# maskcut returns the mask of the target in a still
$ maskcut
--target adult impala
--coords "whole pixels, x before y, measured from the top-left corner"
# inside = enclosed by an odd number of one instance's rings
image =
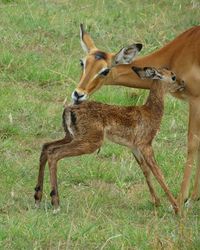
[[[134,57],[138,50],[136,50],[134,46],[123,47],[118,53],[107,53],[100,50],[95,46],[94,42],[88,33],[84,31],[83,25],[80,26],[80,35],[82,48],[87,53],[85,58],[80,62],[83,69],[79,84],[72,94],[72,98],[74,102],[80,102],[85,100],[93,93],[103,85],[120,85],[135,88],[149,89],[152,83],[152,80],[141,80],[132,70],[132,66],[141,67],[155,67],[157,68],[166,67],[173,71],[181,79],[185,81],[186,85],[185,91],[173,93],[175,97],[188,101],[189,105],[188,149],[187,157],[182,184],[178,200],[180,207],[188,198],[191,173],[194,162],[197,158],[197,166],[193,193],[192,194],[192,199],[196,200],[200,198],[200,26],[193,27],[183,33],[160,49],[149,55],[132,60]],[[139,44],[137,46],[141,49],[143,45]]]

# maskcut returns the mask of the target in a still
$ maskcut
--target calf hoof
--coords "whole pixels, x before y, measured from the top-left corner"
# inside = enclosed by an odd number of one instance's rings
[[[152,202],[155,207],[159,207],[161,204],[160,199],[158,198],[155,199],[154,198]]]
[[[38,207],[42,198],[42,191],[40,187],[41,186],[36,186],[35,189],[34,200],[35,198],[35,207]]]
[[[35,200],[35,208],[38,209],[40,208],[40,201],[39,200]]]
[[[180,196],[178,196],[177,201],[178,206],[181,210],[186,203],[187,205],[187,203],[189,199],[188,198],[184,198]]]
[[[187,199],[184,203],[184,207],[188,208],[191,207],[191,203],[192,203],[191,199]]]
[[[200,200],[200,196],[194,193],[194,194],[191,195],[191,199],[194,201],[199,201]]]
[[[168,212],[173,212],[173,210],[175,214],[178,215],[180,214],[180,211],[178,207],[177,206],[175,207],[171,205],[170,205],[168,210],[170,211]]]
[[[169,207],[169,211],[171,211],[169,212],[174,211],[175,214],[178,215],[180,214],[180,210],[177,203],[173,203],[175,204],[171,204]]]
[[[58,214],[60,211],[60,207],[56,207],[58,208],[54,208],[53,213],[54,214]]]
[[[174,206],[173,209],[175,214],[178,215],[179,215],[180,210],[179,210],[178,206]]]
[[[52,190],[50,194],[51,198],[51,203],[54,208],[54,210],[57,210],[59,207],[59,198],[58,193],[54,190]]]

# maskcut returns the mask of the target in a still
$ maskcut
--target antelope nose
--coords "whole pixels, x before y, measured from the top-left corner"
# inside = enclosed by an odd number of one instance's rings
[[[76,103],[78,103],[86,99],[86,95],[82,93],[78,93],[76,90],[72,93],[72,100]]]
[[[83,96],[84,95],[79,95],[79,94],[75,89],[74,94],[75,98],[79,99],[79,98]]]

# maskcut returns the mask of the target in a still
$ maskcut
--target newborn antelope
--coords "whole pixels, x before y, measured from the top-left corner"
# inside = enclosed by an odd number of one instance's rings
[[[164,108],[164,93],[168,90],[173,91],[182,90],[184,86],[182,82],[178,82],[175,75],[170,71],[165,69],[145,68],[134,68],[132,69],[137,73],[139,77],[144,78],[152,79],[153,81],[148,98],[144,106],[138,106],[122,107],[118,106],[86,101],[78,105],[70,105],[65,108],[63,114],[63,124],[65,131],[65,138],[61,140],[45,144],[44,143],[40,158],[40,167],[37,185],[35,189],[35,202],[38,207],[42,197],[43,182],[45,165],[47,161],[49,165],[51,188],[52,190],[50,194],[53,207],[55,212],[59,211],[59,201],[57,181],[57,162],[64,157],[76,156],[84,154],[91,154],[102,146],[105,137],[115,143],[126,146],[131,149],[135,157],[145,176],[154,204],[158,206],[160,202],[153,187],[150,176],[151,171],[167,195],[175,212],[178,213],[178,207],[175,199],[165,183],[164,178],[155,160],[152,145],[152,141],[159,129]]]

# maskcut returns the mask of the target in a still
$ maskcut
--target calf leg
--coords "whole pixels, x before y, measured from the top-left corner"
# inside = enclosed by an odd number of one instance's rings
[[[175,213],[178,213],[178,207],[177,203],[175,199],[171,193],[165,182],[164,178],[160,169],[155,160],[155,159],[152,147],[150,146],[149,146],[145,148],[141,150],[141,151],[146,162],[149,167],[157,180],[168,197],[169,200],[172,205],[173,209],[174,209]]]
[[[47,161],[47,152],[49,149],[58,145],[61,145],[69,143],[72,140],[70,134],[66,135],[64,139],[51,142],[50,143],[46,143],[43,145],[40,157],[39,171],[38,175],[38,179],[37,184],[35,188],[35,192],[34,196],[35,200],[35,204],[38,208],[40,202],[42,198],[43,185],[44,175],[45,166]]]
[[[74,156],[78,156],[84,154],[88,154],[92,153],[98,149],[101,145],[103,140],[103,135],[102,137],[99,141],[95,142],[93,141],[91,142],[87,140],[74,140],[67,144],[58,146],[52,147],[48,150],[48,156],[47,156],[49,167],[50,174],[51,190],[51,201],[54,208],[54,212],[57,212],[59,209],[59,198],[57,180],[57,162],[61,159],[67,157]]]
[[[160,204],[160,199],[158,198],[156,193],[153,187],[151,177],[151,171],[149,167],[147,166],[145,161],[141,153],[138,149],[135,148],[133,151],[133,154],[141,169],[146,179],[147,184],[152,198],[152,200],[155,205],[155,206],[159,206]]]

